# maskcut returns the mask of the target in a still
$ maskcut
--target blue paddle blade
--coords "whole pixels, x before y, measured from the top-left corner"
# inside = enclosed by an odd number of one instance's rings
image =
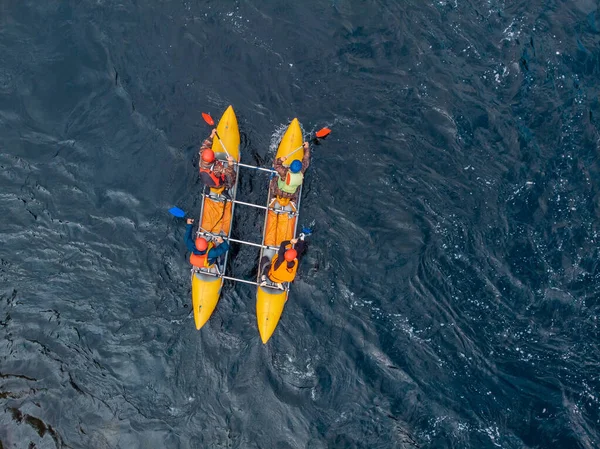
[[[173,207],[169,209],[169,211],[172,215],[176,217],[183,218],[186,214],[184,211],[177,207]]]
[[[302,229],[302,233],[303,233],[307,236],[311,234],[312,234],[312,229],[308,227],[303,227]]]

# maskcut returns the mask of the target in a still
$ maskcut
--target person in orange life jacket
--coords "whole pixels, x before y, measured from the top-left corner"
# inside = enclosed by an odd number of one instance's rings
[[[289,167],[283,165],[287,158],[283,157],[276,159],[273,167],[278,175],[271,180],[270,187],[271,197],[290,198],[293,202],[297,203],[298,195],[298,188],[302,183],[304,174],[310,164],[311,153],[308,141],[303,143],[304,155],[301,163],[298,159],[292,161]]]
[[[283,282],[289,283],[293,281],[296,275],[299,259],[306,250],[306,242],[302,239],[295,239],[283,241],[281,244],[278,252],[269,263],[268,257],[264,256],[261,261],[263,268],[261,279],[261,286],[266,285],[267,279],[276,284],[278,288],[283,289]]]
[[[229,248],[229,243],[220,237],[217,237],[218,245],[215,246],[212,242],[207,242],[203,237],[196,238],[194,242],[192,237],[193,219],[188,218],[187,221],[185,237],[185,242],[188,249],[191,253],[190,258],[190,263],[195,266],[200,268],[202,267],[207,268],[214,264],[220,256],[226,253]]]
[[[231,188],[235,183],[236,175],[233,164],[234,160],[230,155],[227,158],[228,165],[225,167],[221,161],[216,160],[214,151],[211,149],[214,137],[217,131],[213,129],[209,137],[205,139],[199,151],[200,159],[199,168],[201,181],[208,187],[216,189],[223,187],[227,189]]]

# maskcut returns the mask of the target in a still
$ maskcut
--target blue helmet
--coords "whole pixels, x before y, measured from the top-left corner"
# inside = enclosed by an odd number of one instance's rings
[[[293,173],[297,173],[301,171],[302,167],[302,162],[296,159],[290,165],[290,171]]]

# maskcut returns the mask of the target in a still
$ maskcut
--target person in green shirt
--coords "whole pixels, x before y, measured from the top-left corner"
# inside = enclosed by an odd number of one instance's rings
[[[271,181],[270,186],[271,198],[277,197],[283,199],[288,199],[296,203],[298,199],[298,189],[303,181],[303,176],[310,163],[310,158],[311,154],[308,142],[304,142],[304,155],[302,161],[295,159],[287,166],[282,165],[287,161],[286,157],[277,158],[274,163],[274,167],[276,174]]]

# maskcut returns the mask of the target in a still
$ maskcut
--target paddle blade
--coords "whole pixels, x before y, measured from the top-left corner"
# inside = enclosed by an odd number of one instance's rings
[[[174,216],[179,218],[183,218],[186,214],[184,211],[177,207],[173,207],[169,209],[169,212]]]
[[[214,125],[214,121],[212,117],[207,113],[204,113],[203,111],[202,116],[206,123],[212,126]]]
[[[325,137],[331,133],[331,130],[328,128],[326,127],[316,132],[316,137],[320,138],[324,138]]]

